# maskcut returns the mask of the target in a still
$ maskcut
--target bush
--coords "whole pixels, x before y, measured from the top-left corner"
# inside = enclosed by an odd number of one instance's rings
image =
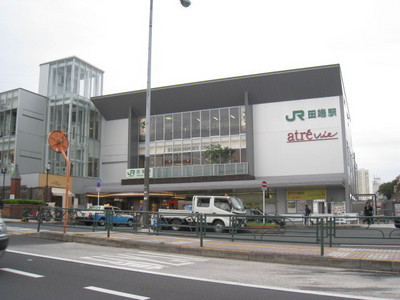
[[[3,201],[5,205],[8,204],[15,204],[32,205],[44,205],[47,203],[43,200],[38,200],[20,199],[4,199]]]

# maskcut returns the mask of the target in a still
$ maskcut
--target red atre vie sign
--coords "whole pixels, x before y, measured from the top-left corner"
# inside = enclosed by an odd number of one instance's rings
[[[267,186],[267,182],[266,181],[262,181],[261,183],[261,187],[266,188]]]

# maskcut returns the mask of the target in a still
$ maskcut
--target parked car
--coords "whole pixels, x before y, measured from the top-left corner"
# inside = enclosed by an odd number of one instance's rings
[[[263,212],[261,210],[257,209],[246,209],[246,216],[255,216],[253,217],[247,217],[247,222],[262,222],[263,220],[263,219],[259,217],[263,215]]]
[[[258,222],[262,223],[263,221],[263,217],[262,219],[263,213],[261,210],[257,209],[246,209],[247,222]],[[267,218],[265,218],[266,222],[272,222],[282,227],[286,225],[286,223],[284,220],[284,219],[278,217],[274,218],[269,218],[272,216],[266,213],[265,216],[267,216]]]
[[[119,208],[114,206],[106,205],[98,205],[90,207],[88,210],[77,211],[75,219],[79,222],[89,225],[93,224],[95,222],[100,226],[104,226],[106,223],[106,211],[110,209],[111,223],[117,225],[123,224],[129,226],[129,227],[133,226],[134,222],[134,216],[125,213]]]
[[[0,218],[0,257],[4,254],[6,249],[8,245],[9,239],[9,235],[7,234],[7,230],[5,222]]]

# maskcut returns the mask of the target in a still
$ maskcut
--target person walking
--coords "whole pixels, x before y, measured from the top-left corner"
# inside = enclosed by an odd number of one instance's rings
[[[311,209],[307,206],[309,205],[305,205],[305,215],[304,224],[307,225],[310,223],[313,224],[313,222],[308,218],[311,214]]]
[[[364,216],[372,217],[373,215],[373,207],[372,207],[370,202],[368,201],[367,200],[366,205],[364,208]],[[363,221],[363,223],[368,222],[369,225],[373,222],[373,218],[365,218]]]

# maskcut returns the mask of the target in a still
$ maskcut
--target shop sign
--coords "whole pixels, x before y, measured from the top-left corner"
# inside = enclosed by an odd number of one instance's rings
[[[326,190],[324,189],[319,189],[315,190],[290,190],[286,192],[286,199],[289,200],[309,200],[322,199],[326,199]]]
[[[143,168],[137,168],[135,169],[127,169],[126,172],[126,178],[144,178],[145,169]],[[153,176],[153,168],[150,168],[149,171],[149,177],[152,178]]]
[[[318,132],[311,129],[307,129],[309,130],[302,131],[296,130],[287,134],[287,141],[288,143],[301,142],[307,142],[316,141],[327,140],[338,139],[337,134],[338,136],[338,132],[332,132],[328,131]]]

